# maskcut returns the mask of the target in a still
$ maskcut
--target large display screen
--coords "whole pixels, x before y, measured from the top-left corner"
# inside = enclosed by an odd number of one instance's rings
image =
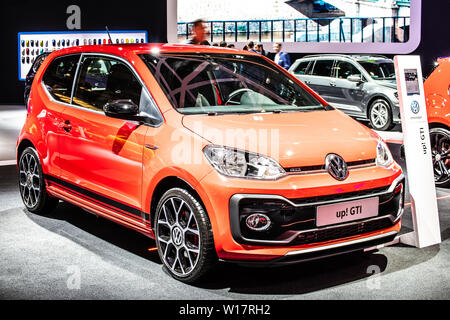
[[[250,39],[256,42],[267,43],[282,42],[285,52],[326,52],[359,53],[389,53],[396,54],[409,53],[415,50],[420,42],[421,16],[421,0],[369,0],[365,1],[355,0],[238,0],[216,1],[192,0],[170,0],[177,3],[174,10],[177,10],[177,23],[176,39],[180,42],[184,41],[192,35],[192,22],[198,19],[204,20],[207,27],[207,40],[211,43],[223,41],[236,44],[244,44]]]
[[[79,31],[73,32],[69,31],[67,32],[22,32],[18,33],[18,72],[19,80],[24,80],[35,60],[40,54],[74,46],[105,44],[110,43],[109,37],[107,31],[93,31],[85,32]],[[110,31],[112,43],[144,43],[148,42],[148,35],[147,31]]]

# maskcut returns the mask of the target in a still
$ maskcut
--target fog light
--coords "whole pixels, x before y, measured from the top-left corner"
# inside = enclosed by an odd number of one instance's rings
[[[271,226],[271,222],[270,218],[266,215],[261,213],[256,213],[249,215],[246,219],[246,224],[249,229],[256,231],[262,231],[266,230]]]

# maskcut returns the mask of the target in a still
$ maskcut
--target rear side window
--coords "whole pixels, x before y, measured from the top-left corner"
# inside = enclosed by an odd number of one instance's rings
[[[71,95],[73,82],[77,67],[80,55],[71,55],[69,56],[58,57],[53,60],[48,67],[42,79],[43,83],[50,94],[55,100],[67,103],[71,103]]]
[[[310,61],[302,61],[304,62],[300,62],[294,71],[295,74],[303,75],[306,74]]]
[[[141,93],[142,89],[141,85],[127,65],[120,61],[104,57],[85,57],[80,68],[73,99],[74,104],[90,109],[99,110],[103,110],[103,106],[108,102],[116,100],[128,99],[133,101],[136,105],[140,104]]]
[[[335,60],[317,60],[314,66],[314,68],[311,74],[317,76],[321,76],[330,77],[334,61]]]

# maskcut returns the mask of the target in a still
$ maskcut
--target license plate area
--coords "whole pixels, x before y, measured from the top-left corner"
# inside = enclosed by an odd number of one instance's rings
[[[379,199],[377,196],[376,198],[372,198],[339,203],[321,206],[318,206],[316,212],[316,223],[317,227],[333,225],[374,217],[378,215]]]

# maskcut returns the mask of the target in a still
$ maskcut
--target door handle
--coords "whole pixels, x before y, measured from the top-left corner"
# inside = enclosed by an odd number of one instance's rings
[[[156,150],[159,148],[156,146],[151,144],[147,144],[144,146],[148,149],[152,150]]]
[[[63,123],[65,124],[61,127],[67,132],[69,132],[73,129],[72,128],[71,124],[69,120],[67,120]]]
[[[336,87],[336,83],[334,82],[330,82],[330,86],[335,87]]]

